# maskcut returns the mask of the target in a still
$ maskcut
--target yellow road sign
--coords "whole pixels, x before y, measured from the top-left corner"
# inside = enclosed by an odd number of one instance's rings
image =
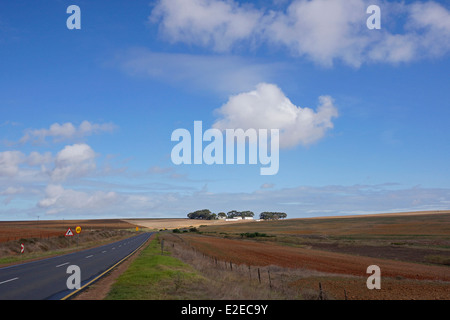
[[[81,227],[79,226],[77,226],[75,230],[77,234],[81,233]]]

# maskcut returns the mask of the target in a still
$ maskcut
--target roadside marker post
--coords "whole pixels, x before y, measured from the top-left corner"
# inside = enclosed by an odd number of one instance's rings
[[[78,248],[79,240],[79,235],[81,232],[81,227],[79,226],[77,226],[75,230],[77,234],[77,246]]]

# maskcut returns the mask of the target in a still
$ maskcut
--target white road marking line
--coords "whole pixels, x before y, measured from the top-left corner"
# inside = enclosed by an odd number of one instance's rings
[[[106,253],[108,251],[105,250],[103,251],[102,252],[102,253]]]
[[[5,283],[19,279],[17,276],[16,278],[14,278],[0,282],[0,285]]]
[[[67,264],[69,264],[69,262],[67,262],[56,266],[57,268],[63,266]]]
[[[93,256],[94,255],[88,255],[90,256],[86,256],[85,258],[89,258]]]

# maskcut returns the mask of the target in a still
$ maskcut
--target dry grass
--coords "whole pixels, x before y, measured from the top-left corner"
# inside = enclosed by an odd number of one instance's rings
[[[80,226],[82,229],[82,234],[95,230],[107,230],[130,229],[136,227],[134,225],[122,220],[116,219],[94,219],[92,220],[58,220],[24,221],[0,221],[0,243],[5,242],[23,239],[32,239],[30,238],[47,239],[53,237],[63,236],[69,227],[75,233],[76,226]]]
[[[190,265],[204,277],[204,280],[191,285],[191,290],[204,293],[209,299],[218,300],[224,299],[237,300],[268,300],[319,299],[320,294],[318,283],[316,288],[308,288],[295,285],[295,281],[305,278],[325,276],[326,274],[310,270],[302,269],[294,269],[284,268],[275,265],[254,267],[242,264],[240,265],[231,263],[227,261],[217,260],[198,251],[191,247],[180,237],[176,235],[167,233],[161,236],[165,241],[165,246],[171,253],[171,255]],[[323,300],[330,298],[324,291],[322,295]]]
[[[97,246],[122,239],[137,234],[131,229],[120,229],[98,230],[85,230],[80,234],[69,238],[62,235],[45,238],[22,238],[18,240],[0,243],[0,266],[23,262],[67,253]],[[20,243],[23,243],[25,248],[24,253],[20,253]]]
[[[368,275],[364,273],[367,266],[365,265],[360,275],[340,274],[316,271],[310,268],[295,267],[291,268],[275,265],[277,260],[273,260],[274,264],[254,265],[231,263],[227,260],[220,260],[202,251],[198,250],[187,241],[191,236],[187,234],[178,235],[170,234],[163,234],[166,243],[173,255],[198,270],[208,281],[199,283],[197,289],[203,292],[207,292],[210,299],[247,299],[252,300],[265,299],[269,300],[282,299],[292,300],[296,299],[315,300],[320,298],[324,299],[379,300],[395,300],[408,299],[431,300],[442,299],[447,301],[450,297],[449,282],[441,280],[425,280],[411,279],[401,276],[389,276],[387,267],[381,265],[382,275],[382,290],[369,290],[366,285]],[[324,259],[332,270],[335,267],[333,261],[327,260],[327,253],[324,251]],[[246,254],[235,251],[241,256]],[[436,268],[445,272],[444,268]],[[413,271],[420,272],[415,267]],[[322,289],[322,294],[319,288],[319,284]],[[226,242],[225,238],[220,240]],[[251,241],[241,241],[247,243]]]
[[[174,218],[172,219],[132,219],[124,220],[125,222],[150,229],[157,230],[169,229],[184,228],[206,226],[234,225],[240,224],[253,223],[253,221],[245,220],[239,221],[229,222],[222,220],[202,220],[183,218]]]

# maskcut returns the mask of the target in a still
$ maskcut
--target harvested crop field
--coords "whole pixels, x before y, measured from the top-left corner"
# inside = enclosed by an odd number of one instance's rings
[[[191,236],[184,236],[188,242],[195,248],[208,255],[224,261],[230,261],[236,264],[244,264],[256,266],[261,266],[276,265],[288,268],[298,268],[309,269],[323,272],[340,274],[361,276],[366,274],[366,270],[369,265],[379,265],[385,277],[398,277],[421,280],[435,280],[450,281],[450,268],[443,266],[424,265],[399,261],[359,256],[357,257],[351,255],[326,251],[293,247],[248,240],[237,240],[218,238],[206,236]]]
[[[290,220],[243,224],[232,226],[211,226],[200,228],[202,234],[187,233],[179,235],[185,244],[213,259],[230,262],[237,265],[269,268],[276,266],[293,270],[310,270],[322,273],[322,276],[306,276],[291,280],[291,285],[316,290],[319,282],[329,296],[340,300],[346,297],[350,299],[450,299],[450,213],[441,213],[418,215],[391,215],[350,218],[291,219]],[[366,284],[367,278],[371,275],[366,273],[369,265],[376,265],[380,267],[382,288],[378,290],[369,290]]]
[[[182,228],[197,227],[205,225],[206,226],[228,225],[233,224],[245,223],[245,219],[240,222],[227,222],[224,220],[203,220],[199,219],[177,218],[160,219],[154,218],[156,219],[129,219],[123,221],[136,225],[151,229],[159,230],[162,229],[169,229]]]
[[[310,270],[321,272],[326,274],[322,276],[302,277],[293,281],[290,285],[317,290],[319,281],[325,292],[334,299],[345,299],[344,291],[348,299],[450,299],[450,268],[445,266],[426,265],[386,259],[379,259],[325,251],[293,247],[248,240],[236,240],[194,235],[182,235],[182,238],[194,248],[212,258],[222,261],[227,261],[237,265],[242,265],[268,267],[278,266],[289,269]],[[366,285],[367,276],[366,271],[369,265],[376,265],[380,267],[382,279],[382,290],[369,290]]]
[[[61,236],[63,236],[69,227],[74,233],[76,226],[80,226],[83,231],[94,230],[112,230],[134,228],[134,225],[119,219],[97,219],[95,220],[58,220],[24,221],[0,221],[0,243],[14,240],[34,238],[47,238]]]
[[[118,219],[98,219],[94,220],[56,220],[50,221],[46,220],[42,221],[4,221],[0,222],[0,265],[7,265],[13,263],[19,263],[29,260],[52,256],[103,244],[130,236],[136,233],[136,226]],[[66,238],[65,233],[70,227],[74,235]],[[77,226],[81,226],[81,233],[77,235],[75,230]],[[21,244],[24,244],[24,252],[21,254]]]

